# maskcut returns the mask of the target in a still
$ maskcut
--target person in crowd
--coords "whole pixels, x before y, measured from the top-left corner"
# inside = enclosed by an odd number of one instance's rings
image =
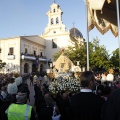
[[[21,76],[18,74],[16,74],[15,77],[15,82],[18,88],[18,90],[23,81]]]
[[[39,83],[39,80],[37,75],[34,75],[33,77],[33,81]]]
[[[21,85],[18,90],[18,92],[26,93],[27,95],[27,100],[28,98],[30,102],[30,92],[27,84],[25,83],[21,84]]]
[[[54,100],[52,98],[47,92],[44,96],[45,97],[41,99],[38,105],[40,106],[38,112],[38,120],[52,120],[53,111],[54,105],[56,105]],[[58,110],[56,106],[56,114]],[[59,112],[58,113],[59,115]]]
[[[6,98],[8,94],[7,91],[7,87],[6,86],[2,86],[1,89],[1,95],[3,98],[4,100]]]
[[[60,97],[57,97],[57,101],[56,102],[59,109],[59,111],[61,115],[61,120],[69,120],[69,96],[67,92],[65,91],[61,91],[61,93]]]
[[[8,120],[6,115],[5,112],[5,111],[11,103],[11,101],[10,96],[8,100],[5,98],[2,97],[4,96],[0,95],[0,120]],[[4,97],[7,97],[6,94]]]
[[[82,73],[81,72],[80,79],[81,85],[82,87],[79,93],[78,93],[74,95],[70,98],[70,115],[69,113],[70,117],[69,120],[101,120],[100,113],[101,115],[101,109],[105,101],[103,98],[93,93],[92,91],[95,85],[95,79],[94,74],[90,71],[86,71]]]
[[[12,78],[11,77],[10,82],[7,87],[7,89],[8,93],[14,95],[12,94],[17,94],[18,90],[16,83],[14,78]]]
[[[32,85],[33,87],[33,75],[31,73],[30,78],[30,87]]]
[[[19,92],[16,96],[17,102],[10,105],[6,111],[6,115],[7,113],[8,120],[36,120],[35,113],[34,108],[33,110],[32,106],[26,104],[27,100],[27,94],[25,93],[21,93]]]
[[[7,87],[8,94],[12,95],[13,99],[13,102],[16,102],[16,97],[15,97],[18,91],[18,88],[15,81],[15,78],[11,78],[10,81],[10,82]]]
[[[115,70],[111,69],[110,68],[109,73],[106,78],[107,81],[112,82],[113,82],[114,78],[114,74],[113,76],[114,71]]]
[[[120,120],[120,89],[117,89],[113,91],[108,98],[108,99],[105,103],[102,108],[101,116],[102,120]]]
[[[101,79],[101,74],[100,73],[96,73],[95,75],[95,79],[98,81],[102,80]]]
[[[104,83],[106,81],[107,73],[105,72],[103,72],[101,76],[101,83]]]
[[[43,75],[39,74],[39,80],[41,86],[42,80],[42,76]]]

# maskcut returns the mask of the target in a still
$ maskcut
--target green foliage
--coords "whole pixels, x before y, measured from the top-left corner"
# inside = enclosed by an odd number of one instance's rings
[[[110,55],[108,53],[108,51],[107,51],[105,46],[104,45],[100,46],[99,43],[99,42],[98,38],[94,39],[93,40],[93,41],[90,45],[90,67],[92,68],[96,68],[94,67],[99,68],[105,67],[103,68],[110,69],[108,68],[112,67],[112,65],[110,61],[109,60]]]
[[[116,69],[119,68],[119,48],[118,48],[112,52],[112,55],[110,59],[111,62]]]
[[[0,62],[0,68],[1,70],[4,66],[5,68],[6,63],[1,61]]]
[[[61,51],[58,52],[53,55],[53,60],[56,61],[59,57],[61,55]]]
[[[113,66],[110,60],[110,55],[108,53],[108,51],[107,51],[105,46],[103,45],[101,46],[99,45],[99,41],[97,37],[93,39],[93,42],[89,42],[89,57],[90,67],[91,69],[96,68],[101,68],[103,67],[107,69],[111,68]],[[76,40],[73,44],[74,44],[74,47],[70,46],[69,46],[67,50],[64,51],[64,52],[75,65],[77,64],[76,61],[80,61],[80,66],[82,67],[86,67],[87,65],[87,47],[85,42],[84,45],[79,45],[77,41]],[[55,54],[53,58],[55,59],[53,60],[58,60],[56,59],[60,56],[61,52],[59,50],[59,52]]]

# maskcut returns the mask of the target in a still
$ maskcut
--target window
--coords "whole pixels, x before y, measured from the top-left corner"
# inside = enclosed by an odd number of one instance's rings
[[[57,5],[57,9],[59,9],[59,5]]]
[[[29,65],[30,64],[26,63],[24,65],[24,73],[28,73],[29,71],[28,72],[29,68]]]
[[[27,54],[28,50],[29,49],[25,48],[25,54]]]
[[[53,11],[55,14],[55,9]]]
[[[57,48],[57,39],[52,39],[52,48]]]
[[[14,48],[12,47],[10,48],[9,49],[9,55],[13,55],[14,51]]]
[[[53,31],[53,33],[56,33],[56,31]]]
[[[36,57],[36,51],[34,49],[33,53]]]
[[[42,57],[43,56],[41,51],[40,53],[40,57]]]
[[[54,24],[53,17],[51,20],[51,25],[53,25]]]
[[[59,24],[59,20],[57,16],[56,20],[56,24]]]

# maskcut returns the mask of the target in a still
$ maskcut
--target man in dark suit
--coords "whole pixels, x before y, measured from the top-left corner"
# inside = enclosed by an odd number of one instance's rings
[[[95,95],[92,91],[95,85],[95,81],[94,74],[90,71],[86,71],[82,73],[81,72],[80,79],[80,80],[82,87],[80,91],[81,92],[77,94],[72,96],[70,99],[70,119],[73,120],[101,120],[100,116],[101,112],[101,108],[104,103],[104,99],[99,96]]]

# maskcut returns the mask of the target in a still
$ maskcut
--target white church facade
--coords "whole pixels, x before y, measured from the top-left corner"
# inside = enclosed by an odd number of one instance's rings
[[[47,13],[48,19],[48,23],[45,29],[43,34],[40,36],[46,40],[45,45],[46,43],[45,55],[46,53],[47,58],[52,60],[53,62],[53,56],[54,54],[62,49],[66,49],[68,46],[72,46],[73,45],[70,37],[71,31],[76,32],[76,28],[72,28],[71,30],[66,31],[66,26],[63,24],[62,17],[63,12],[58,4],[54,3],[50,6],[50,10]],[[83,38],[81,33],[78,34],[80,34],[79,38],[81,39],[79,40],[83,42]],[[75,32],[74,34],[76,34]]]
[[[47,13],[48,19],[48,23],[45,29],[43,34],[41,36],[37,35],[27,36],[21,36],[17,37],[0,39],[0,60],[2,60],[2,62],[6,62],[6,66],[3,68],[2,68],[0,72],[12,72],[29,73],[39,71],[46,71],[47,68],[49,68],[48,63],[48,62],[51,58],[52,63],[53,62],[53,56],[54,54],[62,49],[66,49],[69,46],[73,45],[72,42],[70,35],[78,39],[80,44],[84,42],[82,34],[75,28],[73,28],[69,31],[66,31],[66,27],[63,23],[62,19],[62,15],[63,13],[59,5],[55,3],[54,3],[50,6],[50,10]]]

